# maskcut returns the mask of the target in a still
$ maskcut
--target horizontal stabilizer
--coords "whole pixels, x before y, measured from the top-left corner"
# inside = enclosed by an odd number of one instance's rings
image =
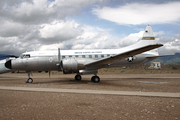
[[[146,58],[154,58],[163,57],[170,56],[174,56],[174,54],[170,55],[163,55],[153,56],[149,56]]]

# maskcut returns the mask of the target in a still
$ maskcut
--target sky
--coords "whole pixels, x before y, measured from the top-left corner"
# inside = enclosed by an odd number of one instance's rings
[[[158,49],[160,54],[169,54],[180,53],[180,1],[178,0],[108,0],[0,0],[0,7],[0,54],[8,54],[19,55],[24,52],[35,50],[54,50],[60,48],[63,50],[78,49],[115,49],[124,47],[135,43],[141,39],[144,30],[147,25],[152,26],[156,39],[156,42],[164,44],[164,46]]]

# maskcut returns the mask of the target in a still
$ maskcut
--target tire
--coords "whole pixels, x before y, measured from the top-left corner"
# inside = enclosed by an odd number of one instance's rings
[[[97,76],[93,76],[91,79],[91,81],[95,83],[99,83],[100,82],[100,78]]]
[[[27,83],[33,83],[33,79],[31,78],[30,77],[27,81]]]
[[[94,77],[96,76],[92,76],[91,81],[94,82]]]
[[[81,79],[81,75],[76,75],[75,78],[75,80],[80,81]]]

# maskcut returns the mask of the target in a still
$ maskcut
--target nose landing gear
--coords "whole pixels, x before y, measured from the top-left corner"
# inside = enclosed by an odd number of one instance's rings
[[[28,72],[28,79],[26,83],[33,83],[33,79],[31,78],[30,77],[30,72]]]
[[[25,83],[33,83],[33,79],[32,78],[28,78],[27,82]]]

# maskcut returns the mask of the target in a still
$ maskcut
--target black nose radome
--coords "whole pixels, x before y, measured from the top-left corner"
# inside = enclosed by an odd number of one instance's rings
[[[11,60],[10,60],[5,63],[5,67],[9,69],[12,69]]]

